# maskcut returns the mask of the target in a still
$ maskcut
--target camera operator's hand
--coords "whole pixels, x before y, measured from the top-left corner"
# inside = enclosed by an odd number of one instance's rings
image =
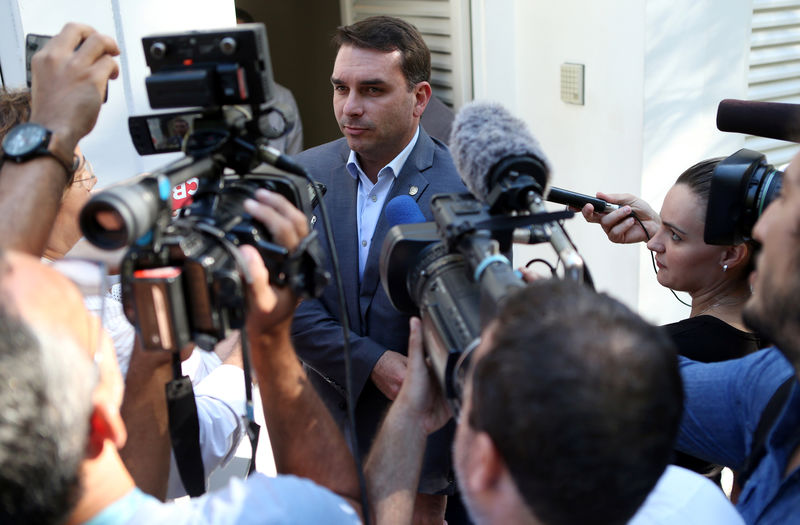
[[[118,76],[118,66],[112,57],[120,52],[111,38],[99,34],[87,25],[67,24],[62,31],[47,43],[32,59],[32,97],[30,122],[41,124],[52,132],[48,149],[54,156],[37,156],[23,163],[4,162],[0,168],[0,225],[0,246],[25,252],[37,256],[42,256],[55,220],[66,185],[72,173],[64,170],[73,165],[74,151],[79,139],[90,131],[96,121],[108,79]],[[82,42],[80,49],[74,50]]]
[[[248,315],[248,324],[252,335],[267,332],[281,324],[287,330],[297,302],[296,297],[289,287],[269,287],[267,271],[260,256],[253,246],[242,246],[241,251],[248,261],[253,283],[250,292],[250,305]],[[291,253],[308,233],[308,222],[306,216],[278,193],[260,189],[255,192],[256,200],[248,199],[244,201],[244,208],[252,217],[262,223],[268,229],[276,243],[287,248]]]
[[[406,407],[410,415],[410,421],[419,423],[420,427],[427,435],[441,428],[452,416],[433,371],[426,362],[422,339],[422,326],[419,318],[411,317],[410,322],[408,368],[405,380],[395,402]]]
[[[423,350],[421,321],[413,317],[410,322],[408,370],[401,389],[382,424],[365,465],[368,491],[377,523],[411,523],[427,436],[442,427],[451,416],[433,372],[427,365]]]
[[[600,224],[610,240],[616,243],[626,243],[647,242],[648,236],[652,237],[657,231],[661,224],[660,217],[647,202],[631,194],[606,194],[598,192],[597,197],[611,203],[621,205],[619,209],[606,214],[594,212],[592,204],[586,204],[581,211],[587,221]],[[633,218],[632,214],[636,215],[647,230],[647,236],[638,222]]]
[[[52,131],[55,145],[50,147],[62,158],[72,162],[73,151],[79,139],[88,134],[94,126],[102,103],[109,79],[117,78],[119,71],[118,65],[112,57],[119,54],[119,48],[111,37],[102,35],[89,26],[70,22],[38,52],[33,56],[31,65],[32,79],[32,109],[30,121],[41,124]]]
[[[358,479],[355,463],[342,434],[308,378],[293,348],[290,335],[290,324],[297,300],[289,287],[269,286],[268,272],[258,251],[253,246],[242,246],[240,250],[247,263],[253,281],[248,290],[247,334],[273,453],[278,473],[305,477],[346,498],[356,511],[360,512]],[[276,242],[292,251],[308,233],[307,218],[279,194],[258,189],[255,200],[246,200],[244,204],[246,211],[266,226]]]
[[[268,229],[276,243],[286,248],[291,252],[298,246],[302,239],[308,235],[309,231],[307,217],[280,194],[263,189],[259,189],[255,191],[256,200],[247,199],[243,202],[245,210]]]

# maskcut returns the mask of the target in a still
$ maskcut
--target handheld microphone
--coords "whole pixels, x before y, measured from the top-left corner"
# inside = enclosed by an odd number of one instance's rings
[[[392,226],[404,224],[420,223],[427,222],[416,201],[410,195],[399,195],[390,200],[385,207],[384,213],[388,223]]]
[[[505,206],[518,211],[526,210],[535,214],[547,212],[542,198],[549,176],[549,164],[537,141],[533,137],[523,121],[513,116],[499,103],[473,102],[464,106],[455,117],[450,142],[451,151],[457,167],[466,185],[476,198],[495,207],[495,203],[499,201]],[[584,274],[584,263],[559,223],[555,222],[543,227],[547,238],[564,265],[566,276],[582,283]],[[511,196],[502,195],[505,189],[510,189]]]
[[[607,213],[619,209],[619,205],[610,203],[602,199],[554,187],[551,187],[547,195],[547,201],[565,205],[578,209],[582,209],[587,203],[592,204],[596,213]]]
[[[720,131],[742,133],[762,137],[793,142],[800,142],[800,104],[795,104],[724,99],[719,104],[717,114],[717,126]]]

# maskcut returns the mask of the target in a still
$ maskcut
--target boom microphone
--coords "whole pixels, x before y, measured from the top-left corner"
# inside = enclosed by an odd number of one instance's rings
[[[474,102],[464,106],[454,120],[450,143],[455,163],[466,185],[477,199],[489,204],[495,212],[528,211],[534,214],[546,213],[543,197],[549,176],[549,165],[538,144],[523,121],[513,116],[502,106],[496,103]],[[584,263],[559,223],[554,222],[543,226],[546,237],[564,265],[565,273],[570,279],[581,282],[584,276]]]
[[[539,194],[543,194],[549,178],[549,164],[538,143],[533,137],[523,121],[513,116],[500,104],[476,101],[466,105],[459,111],[454,120],[449,144],[457,168],[467,187],[474,196],[485,203],[489,201],[489,194],[496,185],[512,171],[530,176],[539,188],[531,188]]]
[[[796,104],[725,99],[719,103],[717,115],[717,126],[720,131],[742,133],[762,137],[793,142],[800,142],[800,105]]]

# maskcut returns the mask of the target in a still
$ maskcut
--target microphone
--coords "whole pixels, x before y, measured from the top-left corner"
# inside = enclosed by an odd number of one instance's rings
[[[800,104],[795,104],[724,99],[719,104],[717,114],[717,127],[720,131],[742,133],[757,136],[793,142],[800,142]]]
[[[456,167],[470,192],[478,199],[485,203],[490,203],[490,193],[502,180],[507,179],[514,173],[526,175],[531,179],[527,189],[542,195],[549,179],[549,164],[537,141],[533,138],[524,122],[513,116],[501,104],[475,101],[466,105],[459,111],[454,120],[449,144]]]
[[[523,121],[513,116],[501,104],[482,102],[473,102],[464,106],[455,117],[449,145],[456,165],[467,187],[476,198],[496,208],[497,203],[505,205],[504,211],[516,211],[527,210],[534,214],[547,212],[542,198],[549,176],[549,164],[537,141],[533,137]],[[575,281],[582,282],[584,273],[584,262],[558,222],[543,225],[545,235],[563,263],[566,275]]]
[[[291,157],[265,142],[260,142],[257,146],[258,153],[261,160],[271,165],[288,172],[305,177],[307,172],[304,168],[300,165]]]
[[[384,214],[390,226],[394,226],[403,224],[422,223],[427,221],[415,200],[410,195],[399,195],[390,200],[385,207]]]
[[[577,209],[581,209],[588,203],[592,204],[596,213],[607,213],[619,209],[619,205],[610,203],[602,199],[554,187],[550,187],[546,200],[552,202],[569,206]]]

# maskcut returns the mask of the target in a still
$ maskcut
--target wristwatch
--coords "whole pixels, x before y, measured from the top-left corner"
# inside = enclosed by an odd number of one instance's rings
[[[9,130],[2,142],[3,158],[18,163],[24,162],[40,156],[51,156],[64,166],[68,180],[72,177],[73,169],[72,162],[68,163],[48,149],[51,141],[52,132],[40,124],[27,122],[17,125]]]

